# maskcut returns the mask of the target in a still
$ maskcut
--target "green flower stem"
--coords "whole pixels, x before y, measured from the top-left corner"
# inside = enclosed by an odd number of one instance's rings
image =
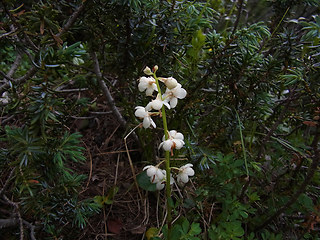
[[[167,209],[167,214],[168,234],[168,239],[170,240],[171,225],[172,219],[171,211],[172,211],[170,202],[171,196],[170,176],[170,151],[165,151],[165,157],[166,177],[166,189]],[[165,108],[165,106],[163,106],[161,110],[162,112],[162,117],[164,130],[165,140],[168,140],[169,137],[167,123]],[[158,93],[161,97],[162,101],[161,87],[160,89],[159,81],[155,73],[153,73],[153,76],[156,81],[157,89],[158,89]]]

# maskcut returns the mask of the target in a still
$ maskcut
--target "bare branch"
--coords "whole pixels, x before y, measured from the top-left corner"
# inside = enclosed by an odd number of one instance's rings
[[[24,234],[23,225],[23,221],[19,210],[19,206],[18,203],[16,203],[10,200],[5,196],[7,195],[3,195],[3,197],[7,202],[9,204],[13,206],[16,210],[17,216],[18,216],[20,231],[20,240],[24,240]]]
[[[95,52],[92,52],[91,55],[94,65],[94,71],[98,78],[99,83],[110,107],[116,118],[121,126],[121,127],[125,128],[125,127],[127,123],[120,112],[116,106],[113,98],[110,92],[103,79],[102,73],[101,73],[98,60]]]
[[[7,228],[18,225],[19,223],[19,219],[17,218],[11,218],[7,219],[0,219],[0,229]],[[31,240],[36,240],[35,235],[35,226],[25,220],[22,219],[23,224],[27,226],[30,230],[30,236]]]
[[[38,70],[38,68],[34,66],[25,74],[25,75],[16,79],[9,77],[4,73],[1,71],[0,70],[0,75],[1,75],[5,78],[13,83],[18,84],[22,83],[31,78],[35,75]],[[1,86],[0,87],[0,93],[4,92],[4,91],[10,87],[10,85],[8,81],[7,83],[5,83]]]
[[[63,27],[61,31],[55,36],[59,37],[67,31],[69,30],[69,29],[74,23],[79,16],[80,14],[84,9],[86,2],[87,2],[89,1],[84,1],[80,7],[74,12],[68,20],[66,24]]]
[[[4,10],[11,20],[15,26],[19,29],[21,29],[23,34],[24,38],[34,50],[38,51],[39,49],[32,41],[30,38],[23,29],[24,29],[19,22],[17,22],[15,18],[12,14],[7,8],[7,4],[6,6],[5,1],[1,0],[1,2],[3,6]]]
[[[7,74],[8,77],[12,77],[12,76],[15,72],[19,66],[21,62],[22,58],[21,54],[19,52],[17,56],[16,57],[16,58],[9,71]]]
[[[15,168],[13,168],[9,174],[9,175],[6,180],[5,184],[3,186],[0,190],[0,197],[1,199],[2,195],[8,186],[10,182],[12,176],[15,170]]]
[[[231,35],[233,35],[235,32],[238,26],[242,11],[243,5],[243,0],[239,0],[238,9],[237,17],[235,23],[234,22],[234,27]]]

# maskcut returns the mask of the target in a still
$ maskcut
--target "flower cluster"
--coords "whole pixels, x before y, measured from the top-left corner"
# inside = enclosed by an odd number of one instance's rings
[[[138,88],[140,92],[146,92],[146,96],[154,96],[154,92],[158,92],[154,100],[153,98],[145,107],[141,106],[137,106],[135,109],[135,116],[142,119],[142,126],[146,129],[151,127],[156,128],[156,124],[151,117],[156,116],[162,116],[161,110],[164,111],[164,106],[168,109],[176,108],[179,99],[185,98],[187,94],[186,90],[178,82],[175,78],[171,77],[166,78],[164,77],[157,77],[156,72],[159,66],[155,66],[152,71],[149,67],[144,68],[144,72],[148,77],[144,76],[139,79]],[[174,130],[168,130],[165,126],[165,134],[159,146],[159,150],[161,147],[164,151],[171,152],[172,156],[174,149],[180,150],[184,145],[184,138],[183,134]],[[174,184],[174,178],[170,172],[170,168],[166,168],[166,170],[162,170],[157,166],[148,165],[143,169],[150,178],[151,183],[155,183],[158,190],[163,189],[167,180],[167,174],[170,175],[170,184]],[[183,185],[189,181],[189,177],[194,175],[193,164],[187,164],[179,168],[173,168],[178,170],[177,181],[179,185]],[[161,94],[161,90],[158,82],[162,82],[166,87],[164,94]]]
[[[185,89],[182,88],[181,84],[179,84],[175,78],[171,77],[167,78],[159,77],[158,80],[164,83],[166,87],[166,91],[163,95],[157,94],[156,98],[152,100],[144,107],[140,106],[136,107],[135,116],[139,118],[143,119],[143,127],[147,128],[151,127],[156,128],[156,125],[150,116],[160,115],[160,111],[163,106],[166,106],[168,109],[175,108],[179,99],[185,98],[187,93]],[[149,67],[145,67],[144,73],[150,77],[141,77],[139,80],[138,88],[140,92],[146,91],[146,96],[153,96],[153,92],[158,92],[158,89],[156,81],[155,76],[150,76],[154,74]],[[154,69],[155,72],[158,68],[156,65]],[[149,112],[153,110],[159,112]]]
[[[166,180],[166,171],[157,167],[157,166],[156,166],[149,165],[143,168],[144,172],[146,170],[147,175],[150,177],[150,182],[156,184],[156,188],[157,190],[161,190],[164,188]],[[191,164],[187,164],[177,169],[178,171],[177,176],[176,174],[177,179],[177,183],[181,186],[182,186],[188,182],[190,176],[194,176],[195,173],[193,169],[192,170],[193,165]],[[170,185],[172,185],[175,181],[172,175],[170,175]]]

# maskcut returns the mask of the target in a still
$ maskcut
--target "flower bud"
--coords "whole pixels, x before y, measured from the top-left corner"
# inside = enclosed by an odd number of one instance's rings
[[[165,81],[165,85],[166,85],[168,89],[172,89],[176,87],[178,83],[176,79],[172,77],[170,77]]]
[[[158,65],[155,65],[153,68],[153,72],[156,72],[158,69]]]
[[[142,71],[147,75],[153,75],[153,74],[150,68],[148,67],[147,67]]]

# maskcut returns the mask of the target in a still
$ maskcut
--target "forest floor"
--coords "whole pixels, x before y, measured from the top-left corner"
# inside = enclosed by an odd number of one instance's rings
[[[129,150],[127,153],[124,138],[125,136],[123,131],[105,102],[103,96],[96,100],[97,106],[96,112],[101,114],[89,114],[87,119],[80,117],[78,118],[74,116],[74,121],[71,127],[72,132],[77,130],[82,134],[83,145],[86,150],[85,155],[87,160],[85,164],[81,165],[77,164],[73,169],[89,177],[84,185],[79,198],[93,198],[96,196],[111,196],[114,189],[118,190],[113,199],[112,204],[105,204],[105,207],[97,214],[90,218],[88,224],[78,239],[119,239],[123,240],[128,239],[143,239],[143,235],[150,226],[159,226],[160,222],[156,220],[154,210],[150,205],[149,201],[155,201],[151,205],[156,204],[157,198],[153,195],[147,197],[147,193],[135,185],[134,176],[138,174],[142,171],[143,166],[137,168],[137,160],[140,155],[137,143],[133,140],[132,136],[128,136],[126,143]],[[129,151],[131,158],[134,163],[131,166],[128,156]]]

